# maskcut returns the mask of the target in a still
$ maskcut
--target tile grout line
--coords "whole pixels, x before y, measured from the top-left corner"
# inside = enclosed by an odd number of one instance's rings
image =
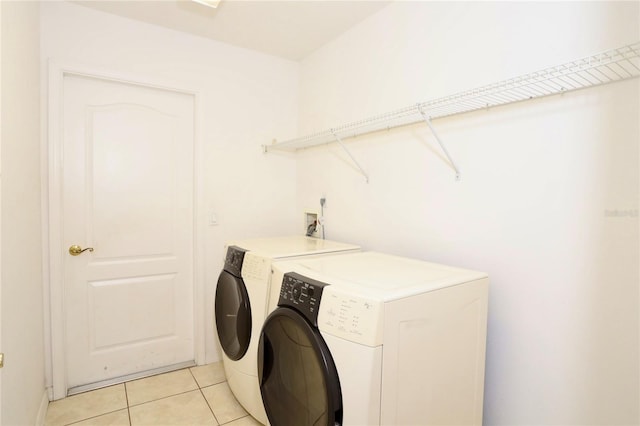
[[[137,407],[151,403],[163,400],[177,396],[183,395],[192,392],[199,390],[197,387],[196,389],[192,389],[184,391],[174,394],[150,400],[135,404],[131,405],[131,408]]]
[[[93,419],[107,415],[115,413],[124,409],[125,408],[121,408],[103,413],[74,421],[70,423],[64,423],[64,426],[70,426]]]
[[[209,402],[205,396],[199,383],[192,371],[189,367],[189,371],[194,380],[195,381],[202,396],[210,410],[217,424],[220,425],[220,423],[217,418]]]
[[[147,377],[139,379],[135,379],[124,383],[131,383],[136,381],[145,380],[154,377],[160,376],[177,372],[185,370],[189,370],[189,372],[194,379],[196,386],[196,388],[185,390],[177,393],[159,397],[155,397],[152,399],[141,402],[134,404],[129,405],[128,396],[127,399],[127,405],[131,407],[135,407],[147,404],[153,402],[163,400],[174,396],[183,395],[187,393],[195,391],[199,389],[199,385],[197,381],[191,372],[189,367],[182,369]]]
[[[121,383],[124,391],[129,426],[132,426],[131,408],[145,405],[154,402],[159,401],[177,396],[182,395],[198,390],[205,401],[216,423],[220,426],[224,426],[246,417],[252,417],[247,413],[243,416],[221,423],[216,416],[211,403],[204,394],[203,389],[223,384],[227,382],[226,380],[216,383],[212,383],[201,386],[194,373],[191,367],[187,367],[190,375],[196,385],[196,389],[187,390],[179,393],[158,398],[132,405],[128,397],[128,384],[139,379]],[[124,407],[96,415],[76,420],[71,423],[64,423],[68,426],[100,417],[106,415],[115,413],[124,409],[125,407]]]
[[[217,418],[211,404],[204,394],[203,389],[220,385],[226,383],[226,379],[216,383],[205,383],[201,386],[196,377],[191,367],[187,367],[190,375],[196,385],[196,388],[158,398],[153,399],[135,404],[132,404],[128,397],[128,384],[142,379],[136,379],[121,383],[122,384],[125,397],[125,407],[114,409],[106,412],[75,420],[70,423],[64,423],[65,426],[75,425],[82,422],[118,412],[126,408],[127,412],[129,426],[132,426],[131,408],[146,405],[150,403],[167,399],[177,396],[186,394],[198,390],[205,401],[216,423],[220,426],[228,424],[245,417],[251,417],[247,414],[243,416],[221,423]],[[90,394],[91,391],[85,392]],[[115,387],[119,385],[111,385]]]
[[[127,404],[127,412],[129,421],[129,425],[132,426],[131,416],[129,403],[128,396],[127,386],[127,382],[125,382],[124,385],[126,402]]]
[[[252,415],[248,414],[247,415],[237,418],[221,424],[218,425],[221,426],[227,425],[231,423],[239,420],[242,419],[249,417]]]
[[[124,409],[125,408],[119,408],[117,409],[98,414],[94,415],[84,418],[75,420],[69,423],[63,423],[63,426],[70,426],[89,420],[97,418],[103,416],[115,413]],[[86,391],[88,392],[83,392],[83,394],[92,392],[94,391]],[[108,386],[110,387],[114,386],[118,386],[117,383],[116,385]],[[125,389],[125,398],[126,396],[126,387]],[[71,398],[69,397],[65,397],[64,399]],[[127,411],[128,409],[128,402],[127,404]],[[120,383],[123,384],[124,386],[124,383]],[[104,389],[106,388],[101,388]]]

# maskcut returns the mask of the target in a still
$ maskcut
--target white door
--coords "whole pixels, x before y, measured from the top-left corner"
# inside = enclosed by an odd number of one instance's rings
[[[2,418],[2,371],[4,360],[4,353],[2,353],[3,348],[2,345],[2,329],[1,324],[7,320],[2,317],[2,274],[1,272],[2,268],[1,255],[0,251],[0,359],[0,421],[1,425],[3,423]],[[2,178],[1,167],[0,170],[0,188],[2,187]],[[2,198],[0,189],[0,213],[2,212],[2,206],[1,202]],[[1,240],[1,225],[0,227],[0,242]],[[1,157],[1,150],[0,152],[0,159]],[[0,5],[0,11],[2,8]],[[0,163],[1,166],[1,160]]]
[[[167,90],[73,75],[65,75],[63,85],[63,188],[64,296],[67,384],[70,388],[194,360],[193,209],[194,96]],[[87,250],[73,257],[68,251],[73,244]]]

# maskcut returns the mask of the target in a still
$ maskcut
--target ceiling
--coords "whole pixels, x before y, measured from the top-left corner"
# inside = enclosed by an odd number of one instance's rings
[[[316,0],[251,1],[239,0],[222,0],[216,9],[188,0],[136,0],[130,1],[93,0],[72,2],[113,14],[216,40],[241,47],[297,61],[301,59],[341,34],[348,29],[389,4],[391,0],[359,0],[354,1]]]

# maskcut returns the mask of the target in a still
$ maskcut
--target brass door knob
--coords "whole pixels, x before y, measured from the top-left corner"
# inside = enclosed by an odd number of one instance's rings
[[[77,256],[84,252],[85,251],[89,250],[88,251],[92,252],[95,250],[91,247],[83,249],[80,246],[76,245],[71,245],[69,249],[69,253],[73,256]]]

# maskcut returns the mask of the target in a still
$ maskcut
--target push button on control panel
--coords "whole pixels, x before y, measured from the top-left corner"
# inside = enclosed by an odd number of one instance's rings
[[[240,277],[244,258],[246,251],[236,246],[229,246],[227,250],[227,256],[226,254],[224,269],[236,276]]]
[[[306,317],[313,325],[317,325],[317,321],[318,309],[323,288],[328,285],[293,272],[285,273],[282,284],[278,306],[288,306],[294,308]]]

